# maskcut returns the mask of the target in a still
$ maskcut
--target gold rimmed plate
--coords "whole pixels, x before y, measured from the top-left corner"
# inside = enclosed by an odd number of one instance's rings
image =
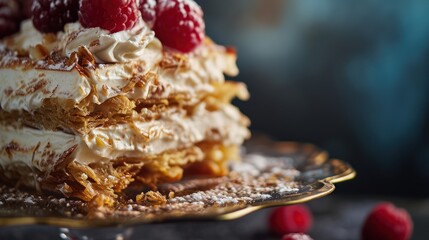
[[[337,159],[330,159],[326,152],[310,144],[287,142],[254,141],[247,144],[242,163],[232,163],[230,174],[226,177],[206,179],[198,178],[185,180],[178,183],[164,185],[159,188],[167,193],[173,189],[176,196],[170,196],[167,203],[149,206],[137,202],[133,196],[126,199],[114,209],[91,210],[87,204],[78,200],[71,200],[55,196],[41,196],[5,187],[0,187],[0,226],[11,226],[40,224],[61,227],[86,229],[96,227],[121,227],[149,223],[169,222],[193,220],[229,220],[236,219],[263,208],[284,205],[306,202],[329,194],[335,190],[334,184],[354,178],[356,173],[349,164]]]

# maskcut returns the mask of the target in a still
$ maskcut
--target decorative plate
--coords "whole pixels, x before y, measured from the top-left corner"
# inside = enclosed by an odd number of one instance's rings
[[[276,206],[306,202],[330,194],[335,188],[333,184],[354,178],[356,172],[346,163],[337,159],[330,159],[326,152],[310,144],[306,144],[287,142],[274,142],[259,140],[248,144],[243,152],[243,161],[231,163],[231,171],[229,175],[221,178],[200,178],[186,179],[178,183],[160,185],[159,192],[168,196],[163,203],[150,201],[150,193],[143,203],[136,198],[138,191],[131,191],[115,209],[92,209],[84,202],[77,200],[70,200],[56,196],[40,196],[26,192],[5,187],[0,187],[0,226],[9,226],[41,224],[66,228],[73,228],[86,229],[96,227],[122,227],[145,223],[166,222],[189,220],[229,220],[239,218],[262,208]],[[153,198],[158,197],[154,193]]]

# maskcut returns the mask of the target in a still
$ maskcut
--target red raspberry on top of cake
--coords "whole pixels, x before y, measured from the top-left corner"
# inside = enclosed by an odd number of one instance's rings
[[[143,19],[152,25],[157,37],[159,38],[164,45],[174,49],[185,53],[193,51],[198,46],[201,44],[205,36],[205,26],[203,18],[203,12],[199,6],[192,0],[141,0],[140,9],[142,13]]]
[[[66,23],[77,21],[78,17],[79,4],[79,0],[33,0],[32,14],[32,18],[34,26],[41,32],[46,33],[54,33],[63,30],[63,28]]]
[[[110,31],[112,33],[130,29],[137,23],[140,16],[137,5],[135,0],[113,0],[109,1],[101,0],[81,0],[80,7],[79,19],[82,25],[83,26],[88,28],[91,27],[99,27],[106,30]]]

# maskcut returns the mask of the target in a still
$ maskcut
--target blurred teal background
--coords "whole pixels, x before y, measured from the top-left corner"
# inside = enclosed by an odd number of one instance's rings
[[[375,0],[348,1],[330,0],[297,0],[293,1],[279,0],[225,0],[209,1],[199,0],[205,12],[207,34],[220,44],[235,46],[238,50],[241,73],[237,80],[246,82],[252,95],[251,101],[236,103],[251,118],[253,131],[267,134],[278,140],[290,140],[314,143],[327,149],[333,157],[341,158],[351,163],[358,170],[358,177],[355,181],[339,186],[339,191],[345,193],[385,194],[403,196],[429,196],[429,189],[421,185],[429,182],[429,2],[425,0],[393,0],[389,1]]]

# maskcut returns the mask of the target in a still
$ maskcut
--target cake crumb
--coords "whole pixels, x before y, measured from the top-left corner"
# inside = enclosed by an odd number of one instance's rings
[[[167,201],[166,197],[159,192],[150,191],[146,193],[141,193],[136,196],[136,202],[139,204],[158,205],[162,205],[166,203]]]

